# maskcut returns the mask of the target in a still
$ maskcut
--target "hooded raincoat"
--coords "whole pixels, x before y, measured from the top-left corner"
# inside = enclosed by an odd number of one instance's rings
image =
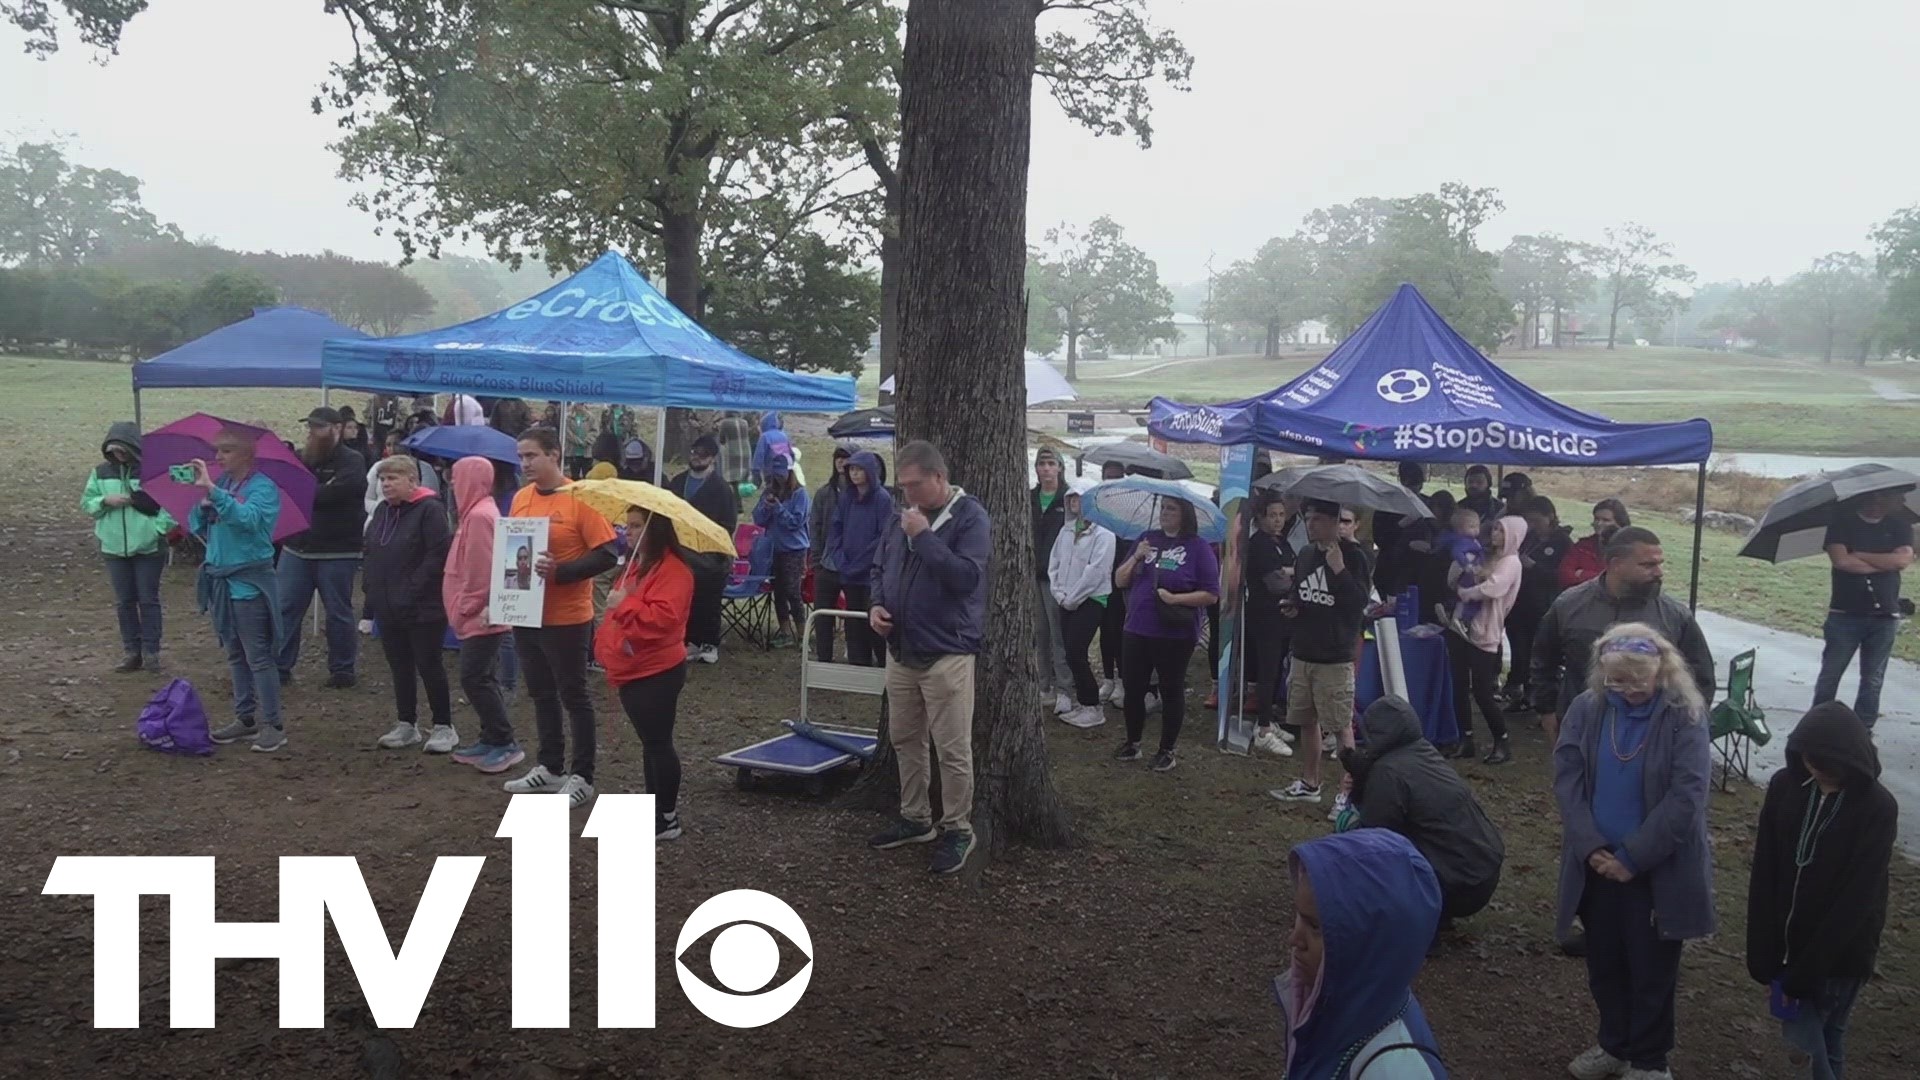
[[[103,463],[90,473],[82,495],[82,509],[95,521],[95,535],[103,555],[125,558],[161,552],[167,534],[176,526],[172,517],[141,489],[140,478],[142,440],[137,426],[130,422],[113,423],[102,445]],[[106,505],[107,498],[118,495],[130,498],[128,505],[115,507]],[[110,454],[116,446],[128,453],[130,461],[123,464]]]
[[[496,526],[501,514],[499,504],[492,494],[495,472],[490,460],[473,456],[456,461],[452,469],[452,484],[459,519],[445,562],[440,592],[445,615],[457,638],[464,639],[508,632],[509,626],[488,622]]]
[[[1293,848],[1290,861],[1293,878],[1307,877],[1316,898],[1325,945],[1317,978],[1309,986],[1291,968],[1276,979],[1275,990],[1286,1016],[1288,1039],[1283,1080],[1445,1080],[1447,1074],[1439,1056],[1437,1041],[1411,988],[1441,918],[1441,891],[1432,867],[1407,838],[1385,829],[1362,829],[1312,840]]]
[[[1887,915],[1890,867],[1897,831],[1898,805],[1893,795],[1877,781],[1882,769],[1867,728],[1844,703],[1830,702],[1815,707],[1802,718],[1787,740],[1786,765],[1770,779],[1757,831],[1748,897],[1747,958],[1750,975],[1764,985],[1779,977],[1784,993],[1799,1000],[1814,999],[1824,979],[1870,979]],[[1840,770],[1845,778],[1840,792],[1826,796],[1812,779],[1805,761],[1810,755]]]
[[[841,489],[838,509],[829,526],[828,550],[838,566],[843,585],[866,587],[872,583],[880,539],[894,519],[894,501],[885,486],[885,470],[876,454],[864,451],[854,455],[849,465],[862,469],[868,478],[868,488],[863,492],[850,481]]]
[[[1447,913],[1458,918],[1474,912],[1455,908],[1467,899],[1483,903],[1499,880],[1504,858],[1503,839],[1474,797],[1471,787],[1423,736],[1420,720],[1409,702],[1390,695],[1370,703],[1361,720],[1366,748],[1352,757],[1355,780],[1352,796],[1363,828],[1384,828],[1407,837],[1428,861],[1440,883]]]

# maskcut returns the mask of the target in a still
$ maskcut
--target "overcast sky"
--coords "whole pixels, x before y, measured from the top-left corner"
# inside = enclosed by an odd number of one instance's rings
[[[1084,133],[1037,96],[1029,227],[1036,238],[1048,225],[1111,213],[1157,261],[1170,284],[1203,279],[1210,254],[1219,270],[1272,236],[1290,233],[1310,209],[1363,196],[1413,194],[1452,180],[1499,188],[1508,206],[1481,241],[1496,248],[1514,233],[1547,231],[1596,240],[1602,227],[1629,219],[1654,227],[1705,280],[1790,275],[1827,250],[1870,250],[1865,233],[1895,208],[1920,201],[1920,141],[1913,137],[1920,4],[1912,0],[1355,0],[1148,0],[1155,17],[1177,31],[1195,55],[1192,93],[1158,93],[1153,149]],[[189,234],[241,249],[336,250],[367,258],[397,259],[398,247],[353,208],[326,145],[337,129],[308,106],[329,62],[347,53],[345,25],[313,0],[158,0],[129,27],[119,55],[103,66],[76,41],[45,63],[25,58],[12,28],[0,29],[0,128],[7,141],[68,134],[75,160],[140,176],[150,209]]]

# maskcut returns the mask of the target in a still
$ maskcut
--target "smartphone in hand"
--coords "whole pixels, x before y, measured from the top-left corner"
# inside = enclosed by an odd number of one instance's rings
[[[169,466],[169,478],[175,482],[190,485],[196,483],[197,478],[194,468],[190,465],[181,464]]]

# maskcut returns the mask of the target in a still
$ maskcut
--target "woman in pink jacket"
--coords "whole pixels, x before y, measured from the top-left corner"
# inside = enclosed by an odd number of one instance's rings
[[[1471,724],[1471,707],[1477,704],[1493,737],[1493,746],[1483,760],[1490,766],[1512,761],[1506,720],[1497,694],[1501,684],[1501,657],[1505,619],[1518,599],[1522,582],[1521,545],[1527,530],[1523,518],[1507,515],[1490,524],[1484,537],[1485,559],[1470,581],[1463,577],[1454,583],[1459,600],[1480,602],[1472,622],[1447,630],[1446,639],[1452,671],[1455,716],[1463,736],[1453,756],[1471,759],[1476,753]]]
[[[491,460],[469,456],[456,462],[452,469],[452,486],[459,519],[444,569],[442,595],[448,622],[459,641],[459,676],[461,689],[479,716],[481,728],[477,743],[455,749],[451,758],[487,773],[500,773],[523,761],[525,754],[515,739],[496,674],[496,661],[510,631],[507,626],[488,622],[496,525],[501,513],[493,494],[495,471]]]

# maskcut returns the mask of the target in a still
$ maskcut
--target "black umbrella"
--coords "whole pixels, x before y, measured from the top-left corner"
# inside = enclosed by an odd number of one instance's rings
[[[829,436],[836,439],[871,438],[893,438],[896,429],[895,408],[891,405],[875,408],[855,410],[840,416],[829,428]]]
[[[1806,479],[1785,490],[1767,509],[1737,554],[1776,563],[1822,553],[1826,529],[1840,505],[1859,496],[1886,491],[1904,491],[1907,500],[1903,511],[1911,520],[1920,518],[1920,476],[1881,464],[1867,463]]]
[[[1108,444],[1091,449],[1080,455],[1079,460],[1087,464],[1104,465],[1112,463],[1125,467],[1149,470],[1162,479],[1173,480],[1189,479],[1194,476],[1187,464],[1179,458],[1156,450],[1146,444],[1128,441]]]
[[[1432,518],[1432,513],[1420,496],[1394,481],[1351,463],[1290,467],[1273,473],[1255,482],[1252,487],[1281,495],[1334,502],[1342,506],[1398,515],[1402,518]]]

